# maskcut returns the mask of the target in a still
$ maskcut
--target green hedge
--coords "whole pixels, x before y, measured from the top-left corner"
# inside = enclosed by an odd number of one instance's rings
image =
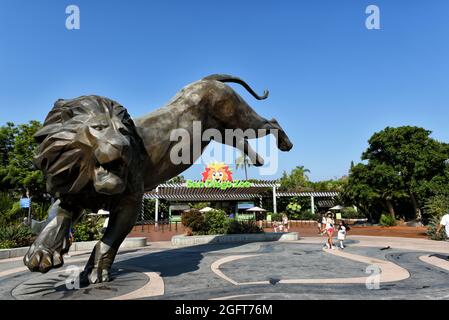
[[[439,216],[435,216],[431,218],[427,227],[427,235],[430,239],[440,241],[446,240],[447,238],[444,228],[443,227],[437,235],[436,231],[441,221],[441,218]]]
[[[182,220],[183,225],[190,229],[193,235],[203,235],[226,234],[253,233],[263,232],[256,224],[254,220],[250,220],[246,221],[228,217],[224,211],[220,210],[212,210],[204,214],[195,209],[183,213]]]
[[[390,215],[382,214],[380,220],[380,224],[383,226],[394,226],[396,225],[396,221],[395,218]]]
[[[31,245],[34,239],[34,237],[29,227],[21,224],[16,224],[18,225],[0,226],[0,249],[10,248],[25,247]]]
[[[255,221],[253,220],[243,221],[239,221],[235,219],[228,219],[227,222],[225,234],[239,234],[258,233],[262,233],[263,231],[262,229],[257,226]]]
[[[366,216],[362,213],[358,211],[352,207],[347,207],[341,210],[342,219],[343,218],[348,219],[355,219],[366,218]]]
[[[102,236],[102,232],[104,220],[103,218],[89,217],[83,217],[81,221],[76,224],[73,228],[73,236],[75,241],[89,241],[100,240]]]

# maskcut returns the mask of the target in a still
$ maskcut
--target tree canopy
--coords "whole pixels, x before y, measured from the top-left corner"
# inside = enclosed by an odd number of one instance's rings
[[[4,126],[0,127],[0,159],[1,163],[0,172],[0,191],[8,191],[13,190],[21,193],[28,192],[32,195],[38,194],[42,195],[45,191],[45,182],[42,172],[34,167],[33,159],[37,145],[33,137],[36,132],[41,128],[41,124],[37,121],[30,121],[29,123],[16,126],[12,123],[8,123]]]
[[[418,220],[422,220],[422,210],[425,206],[428,198],[437,194],[449,193],[449,168],[446,161],[449,157],[449,145],[438,141],[430,137],[431,132],[422,128],[409,126],[394,128],[389,127],[373,135],[369,140],[369,148],[361,155],[365,163],[360,163],[352,167],[347,184],[345,188],[344,197],[347,201],[351,201],[365,210],[380,210],[387,209],[391,215],[395,216],[395,208],[402,201],[407,201],[414,209],[414,217]]]
[[[305,168],[304,166],[296,166],[290,173],[284,172],[280,180],[282,190],[297,191],[342,191],[348,177],[343,177],[339,179],[334,179],[316,182],[310,181],[308,174],[310,173],[310,170]]]
[[[311,171],[303,166],[297,166],[288,174],[285,170],[280,180],[281,188],[287,190],[298,190],[308,188],[310,180],[307,174]]]

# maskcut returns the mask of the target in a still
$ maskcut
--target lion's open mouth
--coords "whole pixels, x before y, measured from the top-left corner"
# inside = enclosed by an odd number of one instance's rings
[[[98,161],[96,162],[94,180],[94,186],[97,191],[102,193],[111,194],[122,192],[126,185],[126,166],[123,160],[119,159],[106,163],[101,163]]]

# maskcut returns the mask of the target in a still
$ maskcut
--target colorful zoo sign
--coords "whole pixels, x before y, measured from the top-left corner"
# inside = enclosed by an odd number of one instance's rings
[[[252,186],[252,183],[247,181],[233,180],[231,171],[229,168],[229,166],[223,163],[214,162],[208,165],[205,170],[202,174],[202,181],[186,180],[186,188],[218,188],[224,190],[230,188],[247,188]]]
[[[210,181],[221,182],[227,181],[231,181],[233,180],[231,171],[229,168],[229,166],[223,163],[213,162],[206,167],[204,172],[202,174],[202,182]]]

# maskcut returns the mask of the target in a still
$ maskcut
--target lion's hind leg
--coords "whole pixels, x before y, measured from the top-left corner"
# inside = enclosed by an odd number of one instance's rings
[[[110,219],[103,238],[98,242],[92,252],[88,262],[81,276],[81,281],[86,284],[91,282],[91,284],[110,281],[110,270],[115,258],[117,252],[121,244],[132,229],[135,223],[141,208],[142,195],[129,195],[121,199],[116,207],[111,210],[110,215]]]

